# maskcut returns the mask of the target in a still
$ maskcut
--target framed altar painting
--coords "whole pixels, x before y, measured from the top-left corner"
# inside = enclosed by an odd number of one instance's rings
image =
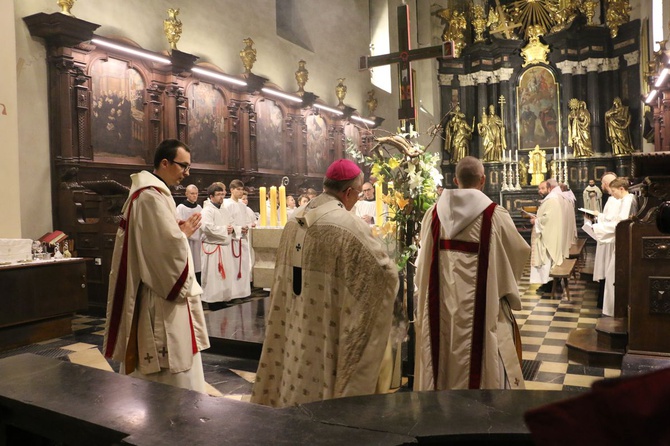
[[[284,113],[278,104],[274,101],[266,98],[261,98],[256,104],[255,108],[257,120],[256,133],[256,144],[257,150],[258,168],[262,170],[271,170],[282,171],[284,168],[285,153],[284,130]]]
[[[145,82],[141,74],[137,69],[129,67],[127,62],[109,57],[109,58],[95,60],[90,66],[91,86],[91,134],[94,158],[98,161],[103,161],[109,158],[123,158],[131,161],[146,162],[143,157],[145,136],[145,115],[144,108]]]
[[[226,102],[221,91],[213,85],[205,82],[191,83],[185,91],[189,101],[188,132],[188,144],[191,150],[192,163],[225,165],[226,155]]]
[[[308,174],[324,174],[330,163],[330,157],[328,143],[328,125],[322,116],[315,114],[308,114],[305,119],[306,127],[306,152],[307,168]]]
[[[559,85],[556,81],[554,74],[550,69],[544,66],[532,66],[520,75],[516,91],[517,115],[518,147],[522,150],[531,150],[538,146],[542,149],[548,149],[561,146],[561,127],[559,93]]]

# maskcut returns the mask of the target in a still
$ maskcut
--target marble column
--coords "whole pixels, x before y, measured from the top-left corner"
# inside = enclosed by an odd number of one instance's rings
[[[476,81],[477,85],[477,108],[474,114],[475,118],[475,122],[480,122],[483,109],[487,110],[490,99],[487,94],[487,85],[490,74],[489,72],[481,72],[473,73],[473,77]],[[473,133],[473,140],[478,150],[474,153],[471,149],[471,154],[481,159],[482,159],[485,151],[482,142],[482,138],[480,138],[478,132]],[[468,124],[473,121],[468,120]]]
[[[460,103],[462,112],[465,114],[465,119],[469,126],[472,124],[472,117],[477,115],[478,111],[476,110],[478,97],[479,87],[475,88],[477,80],[473,74],[469,74],[465,75],[459,75],[459,80],[461,84],[461,101]],[[473,154],[472,145],[470,149],[470,154]],[[478,153],[474,153],[475,157]],[[472,135],[476,137],[476,134]]]
[[[591,133],[593,153],[603,153],[604,150],[602,124],[604,113],[601,109],[601,94],[599,80],[599,74],[600,66],[604,63],[604,59],[598,58],[589,58],[585,62],[587,73],[587,99],[586,97],[587,107],[591,116]],[[607,85],[602,88],[609,88]]]
[[[507,149],[516,150],[518,149],[517,129],[516,123],[518,120],[515,108],[516,100],[514,93],[513,87],[510,80],[514,70],[511,68],[500,68],[495,72],[500,82],[500,88],[498,97],[496,99],[496,104],[501,94],[505,97],[504,122],[506,134]]]
[[[454,85],[455,78],[456,76],[452,74],[438,74],[438,81],[440,88],[440,107],[441,111],[440,118],[444,117],[451,109],[453,105],[452,103],[453,91],[457,89]]]
[[[572,61],[564,61],[556,64],[561,73],[560,77],[561,89],[561,108],[560,112],[561,120],[561,145],[563,146],[567,145],[568,137],[568,116],[570,111],[568,106],[569,100],[575,97],[573,89],[573,73],[576,69],[577,63]]]
[[[641,106],[641,102],[637,98],[641,97],[642,91],[640,82],[639,69],[639,61],[640,55],[639,51],[634,51],[623,56],[626,66],[625,70],[627,82],[625,86],[621,85],[622,99],[625,105],[629,107],[629,111],[631,114],[631,122],[630,129],[633,146],[637,151],[642,151],[642,133],[640,124],[643,119],[643,110]]]

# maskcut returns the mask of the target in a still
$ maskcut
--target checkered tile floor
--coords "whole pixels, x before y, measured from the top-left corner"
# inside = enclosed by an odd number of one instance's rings
[[[521,331],[523,350],[523,368],[527,389],[546,390],[559,390],[582,389],[590,387],[593,382],[600,379],[620,376],[620,369],[614,369],[584,366],[568,360],[565,342],[569,333],[576,328],[595,328],[596,322],[601,315],[601,310],[597,308],[597,299],[598,285],[591,280],[591,275],[583,274],[577,279],[570,278],[570,290],[571,300],[551,299],[549,294],[536,294],[537,285],[528,284],[529,270],[526,270],[521,283],[521,292],[522,310],[514,312]]]
[[[591,281],[591,275],[584,274],[579,278],[570,280],[571,301],[554,300],[542,297],[536,293],[537,286],[529,284],[529,273],[527,269],[520,284],[522,295],[522,310],[515,312],[522,336],[523,348],[523,370],[527,389],[547,390],[576,389],[588,388],[595,380],[620,376],[620,370],[585,366],[568,361],[565,341],[570,331],[576,328],[593,328],[601,312],[596,306],[597,284]],[[81,316],[73,318],[73,334],[43,342],[0,353],[0,358],[22,353],[33,353],[111,371],[118,371],[118,363],[105,359],[101,353],[104,319]],[[205,378],[211,389],[210,394],[248,401],[258,361],[225,357],[204,352],[202,356]]]

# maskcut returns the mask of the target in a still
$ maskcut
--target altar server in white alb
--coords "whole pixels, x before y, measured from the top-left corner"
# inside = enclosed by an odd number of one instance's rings
[[[195,279],[192,256],[187,239],[200,227],[201,214],[194,214],[185,221],[178,222],[173,198],[168,187],[179,184],[189,173],[191,156],[188,147],[178,140],[165,140],[157,147],[153,173],[146,171],[131,175],[132,183],[129,197],[123,207],[123,218],[118,229],[112,259],[103,351],[106,357],[121,362],[121,373],[148,380],[169,384],[205,393],[205,384],[200,352],[210,346],[200,299],[202,290]]]
[[[485,183],[484,167],[479,159],[467,156],[457,164],[455,183],[459,189],[445,189],[435,204],[426,213],[421,226],[421,248],[419,253],[416,280],[418,287],[416,318],[415,390],[480,389],[524,389],[524,384],[520,362],[520,338],[512,310],[521,310],[518,284],[531,249],[518,232],[507,210],[495,204],[481,191]]]
[[[603,308],[606,273],[609,264],[609,260],[613,257],[614,251],[614,244],[606,242],[597,242],[594,260],[593,281],[600,282],[599,292],[597,300],[597,304],[598,308]],[[620,203],[617,199],[611,196],[609,188],[609,184],[618,176],[612,172],[606,172],[601,178],[601,186],[604,193],[610,194],[607,199],[603,208],[602,212],[596,212],[596,222],[602,222],[611,221],[617,218]],[[583,226],[589,226],[590,222],[586,219]],[[585,229],[588,234],[588,229]],[[594,234],[594,239],[597,239]]]
[[[233,260],[231,298],[234,299],[248,297],[251,293],[251,268],[252,268],[250,247],[248,234],[250,229],[255,222],[251,218],[247,211],[247,205],[243,202],[244,188],[244,183],[239,180],[233,180],[230,184],[230,198],[224,201],[224,205],[232,220],[234,230],[233,234],[233,238],[230,244],[230,249]]]
[[[203,269],[202,280],[203,293],[202,301],[209,303],[209,309],[217,309],[215,304],[230,301],[232,294],[232,275],[233,267],[232,256],[230,252],[230,246],[233,230],[232,219],[222,204],[226,193],[224,183],[214,183],[207,188],[208,198],[204,203],[204,208],[202,214],[202,224],[200,230],[202,234],[201,253]]]
[[[363,181],[361,170],[352,161],[343,159],[335,161],[327,170],[323,193],[298,210],[284,228],[277,254],[274,280],[264,343],[251,401],[269,406],[282,407],[327,399],[375,393],[391,329],[393,306],[399,283],[397,267],[384,251],[379,241],[372,236],[369,226],[350,211],[357,201]]]
[[[615,247],[616,235],[616,228],[619,223],[637,212],[637,204],[633,195],[628,192],[629,181],[625,178],[616,178],[609,183],[608,187],[611,197],[607,203],[614,200],[618,205],[616,214],[612,213],[607,217],[603,214],[598,216],[598,221],[592,228],[599,246],[608,245],[609,258],[606,259],[605,278],[603,302],[603,315],[608,316],[614,316],[615,292],[615,267],[616,251]]]
[[[185,221],[192,215],[195,213],[201,213],[203,209],[197,202],[198,194],[198,187],[192,184],[186,187],[185,193],[186,199],[176,207],[178,221]],[[200,258],[201,236],[199,228],[194,234],[189,237],[189,245],[191,249],[194,264],[193,266],[198,283],[202,284],[201,277],[201,260]]]

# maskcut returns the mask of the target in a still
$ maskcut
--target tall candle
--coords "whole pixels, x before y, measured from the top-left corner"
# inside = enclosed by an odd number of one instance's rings
[[[564,146],[564,159],[567,159],[567,146],[568,145]]]
[[[275,227],[277,226],[277,189],[275,185],[270,188],[270,226]]]
[[[260,201],[259,212],[260,226],[264,228],[267,224],[266,217],[267,219],[266,187],[259,187],[259,203]]]
[[[279,187],[279,198],[280,220],[280,225],[284,227],[287,221],[286,196],[285,185],[284,187],[283,185]]]
[[[518,163],[518,148],[515,152],[515,162]]]
[[[555,161],[556,157],[556,147],[554,147],[553,150],[553,158]]]
[[[376,181],[374,185],[375,191],[375,201],[376,207],[375,222],[377,226],[382,226],[382,214],[383,210],[382,195],[382,185],[380,181]]]

